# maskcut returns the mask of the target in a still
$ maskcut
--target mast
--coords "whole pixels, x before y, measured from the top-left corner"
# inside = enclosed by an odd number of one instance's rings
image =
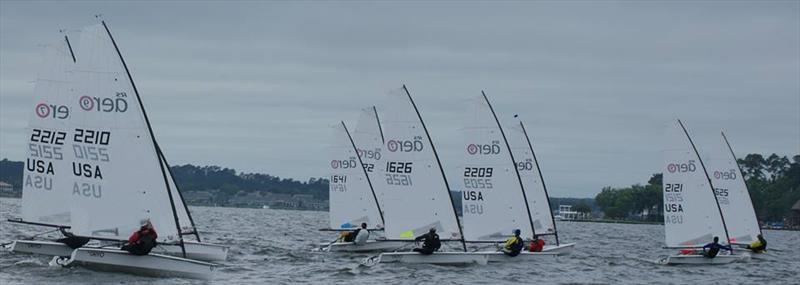
[[[198,242],[202,242],[198,232],[192,216],[187,204],[178,185],[175,181],[174,177],[170,168],[170,164],[168,162],[159,145],[156,145],[157,150],[159,155],[167,167],[166,170],[168,174],[170,179],[174,182],[176,193],[177,191],[180,201],[181,199],[182,204],[191,224],[192,229],[192,233],[196,238]]]
[[[126,63],[107,25],[104,20],[100,20],[107,33],[116,51],[128,77],[135,94],[140,107],[153,144],[154,150],[162,175],[169,199],[170,205],[173,213],[173,217],[177,228],[177,233],[179,238],[182,254],[185,259],[186,255],[186,251],[185,248],[179,220],[174,202],[174,199],[170,190],[168,179],[163,165],[160,158],[157,143],[150,123],[140,96]]]
[[[533,149],[532,144],[523,123],[520,119],[520,126],[526,139],[535,163],[541,183],[544,190],[547,201],[548,209],[551,213],[550,215],[553,226],[554,234],[556,241],[556,245],[560,245],[555,221],[551,211],[552,211],[552,208],[547,190],[540,167],[539,168],[538,160]]]
[[[369,186],[377,208],[381,221],[381,223],[385,225],[383,214],[372,184],[366,169],[364,168],[362,159],[352,137],[349,132],[344,121],[340,121],[342,126],[345,131],[358,158],[360,167],[364,173]]]
[[[680,120],[677,121],[686,135],[700,163],[708,182],[717,207],[721,221],[722,221],[724,232],[725,230],[726,240],[729,245],[730,243],[730,239],[729,235],[723,214],[716,195],[715,189],[713,185],[712,181],[707,171],[703,161],[699,154],[699,153],[685,127]],[[731,254],[733,251],[731,249]]]
[[[736,156],[733,151],[731,146],[724,132],[721,132],[721,134],[737,166],[738,171],[739,169],[739,174],[742,178],[742,180],[745,185],[745,189],[750,199],[751,206],[753,209],[753,216],[756,217],[756,222],[759,233],[763,235],[760,225],[758,225],[758,221],[756,213],[754,208],[752,204],[752,195],[751,195],[745,179],[743,178],[745,177],[740,165],[739,164]]]
[[[453,212],[458,228],[461,238],[462,245],[464,252],[467,252],[467,249],[463,231],[461,224],[458,218],[456,208],[450,192],[450,188],[437,152],[431,138],[426,126],[416,105],[407,88],[404,83],[402,87],[411,103],[419,119],[427,138],[431,145],[432,152],[433,152],[440,170],[447,192],[447,196],[450,200]]]
[[[372,106],[372,107],[376,120],[378,126],[382,141],[382,143],[385,143],[385,140],[384,135],[378,114],[377,110],[375,106]]]
[[[525,204],[527,216],[528,216],[532,234],[536,235],[536,233],[532,217],[530,213],[530,207],[527,198],[522,180],[517,167],[516,159],[514,157],[510,145],[507,140],[506,136],[493,108],[484,91],[481,91],[483,97],[490,109],[502,136],[506,146],[512,162],[519,184]]]

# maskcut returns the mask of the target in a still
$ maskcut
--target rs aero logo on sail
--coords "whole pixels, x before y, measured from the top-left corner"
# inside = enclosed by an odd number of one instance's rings
[[[495,155],[501,152],[499,141],[494,141],[490,144],[469,144],[466,148],[467,152],[471,155],[481,154],[482,155]]]
[[[689,160],[688,163],[671,163],[667,165],[667,169],[670,173],[674,173],[679,172],[679,173],[690,172],[695,172],[696,170],[695,160]]]
[[[387,149],[391,152],[398,152],[396,151],[405,152],[419,152],[424,149],[424,145],[420,136],[416,136],[411,140],[390,140],[386,142]]]
[[[35,105],[35,112],[38,117],[43,118],[66,119],[70,116],[70,111],[68,107],[64,105],[49,104],[44,102]]]
[[[86,95],[80,97],[78,102],[80,106],[84,111],[113,112],[122,113],[126,112],[128,108],[127,97],[126,92],[116,92],[115,97],[117,98],[106,98],[94,97]]]

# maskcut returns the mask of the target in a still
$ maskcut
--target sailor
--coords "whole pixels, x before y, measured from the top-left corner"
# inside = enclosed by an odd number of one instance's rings
[[[346,231],[340,234],[339,239],[340,241],[345,242],[353,242],[355,241],[357,236],[361,230],[361,228],[356,228],[355,230],[351,231]],[[362,223],[362,227],[365,228],[366,223]]]
[[[540,239],[538,235],[534,235],[533,239],[530,244],[529,250],[532,252],[540,252],[543,250],[545,243],[544,239]]]
[[[760,253],[766,250],[767,245],[767,241],[763,238],[762,234],[758,234],[760,235],[757,235],[757,240],[753,242],[749,245],[746,248],[756,253]]]
[[[157,244],[157,234],[152,224],[148,218],[140,228],[130,236],[127,243],[120,248],[129,252],[135,255],[147,255]]]
[[[355,238],[354,241],[355,245],[362,245],[366,244],[370,234],[369,230],[367,230],[367,224],[362,222],[361,227],[361,228],[356,230]]]
[[[520,236],[521,232],[519,229],[515,229],[512,236],[506,240],[504,247],[501,251],[507,255],[514,257],[520,254],[524,246],[523,240]]]
[[[59,231],[66,237],[56,240],[56,242],[63,243],[72,249],[76,249],[81,247],[90,241],[90,238],[76,236],[70,232],[66,231],[65,227],[59,227]]]
[[[707,257],[708,258],[712,258],[716,257],[720,250],[720,249],[724,249],[732,252],[732,248],[729,246],[722,245],[718,243],[719,238],[715,236],[712,243],[709,243],[703,246],[703,256]]]
[[[424,234],[415,238],[415,242],[422,240],[424,240],[422,248],[414,248],[412,251],[427,255],[431,254],[434,252],[439,250],[441,246],[441,242],[435,228],[431,228],[427,234]]]

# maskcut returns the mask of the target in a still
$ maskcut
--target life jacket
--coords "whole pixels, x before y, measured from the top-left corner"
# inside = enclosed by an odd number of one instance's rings
[[[541,252],[543,249],[545,243],[544,240],[540,239],[536,240],[531,241],[529,250],[532,252]]]
[[[157,233],[153,230],[140,230],[133,234],[129,240],[129,244],[125,245],[122,249],[127,251],[134,255],[145,255],[149,254],[152,249],[157,246]]]
[[[717,244],[713,244],[705,254],[705,256],[709,258],[713,258],[717,256],[720,250],[720,246]]]
[[[437,250],[441,247],[441,242],[439,237],[438,234],[432,233],[434,234],[429,233],[427,237],[425,238],[425,242],[423,243],[423,247],[432,249]]]
[[[520,252],[524,246],[523,242],[520,238],[515,236],[515,237],[512,238],[514,239],[512,242],[509,247],[511,247],[509,249],[514,252]]]
[[[357,235],[360,230],[360,228],[348,233],[347,231],[347,235],[345,235],[343,241],[346,242],[353,242],[355,239]]]

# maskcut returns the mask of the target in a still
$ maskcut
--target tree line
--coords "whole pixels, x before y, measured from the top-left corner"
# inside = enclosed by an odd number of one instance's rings
[[[224,196],[219,198],[228,198],[240,191],[249,192],[260,191],[283,194],[309,194],[320,200],[326,200],[328,196],[328,180],[324,178],[311,178],[307,181],[300,181],[259,173],[240,173],[234,169],[217,166],[198,166],[187,164],[170,167],[172,173],[176,183],[182,191],[195,191],[216,189],[220,190],[218,195]],[[13,185],[14,189],[21,190],[23,181],[24,162],[12,161],[4,159],[0,162],[0,180]]]
[[[765,157],[760,154],[749,154],[742,159],[737,160],[742,170],[758,219],[762,221],[779,222],[790,216],[792,205],[800,199],[800,155],[796,155],[791,158],[774,154]],[[662,173],[652,174],[646,185],[636,184],[628,187],[620,188],[604,187],[600,193],[595,197],[595,203],[604,213],[606,218],[615,219],[642,219],[654,221],[663,221]],[[641,213],[646,210],[651,214],[642,218]]]

